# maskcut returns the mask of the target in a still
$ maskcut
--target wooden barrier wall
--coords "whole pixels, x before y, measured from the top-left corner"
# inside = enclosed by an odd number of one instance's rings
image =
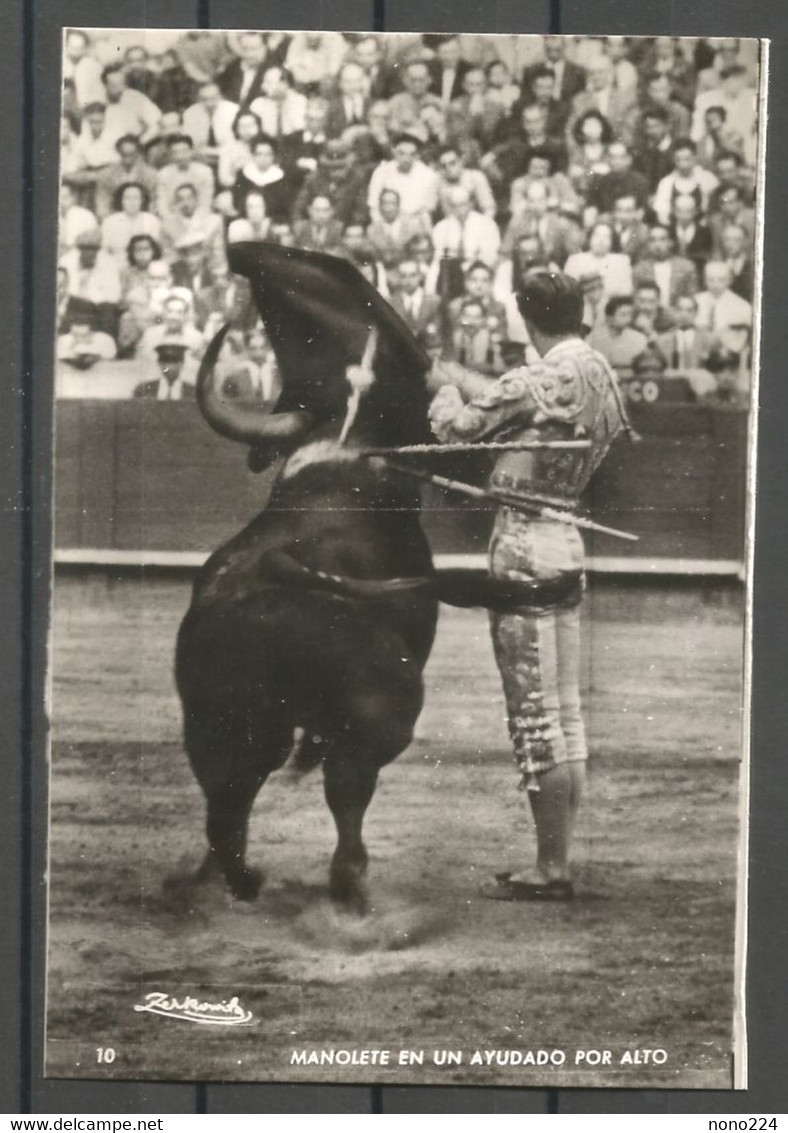
[[[57,404],[55,544],[58,551],[78,550],[142,552],[210,551],[252,517],[265,502],[272,474],[254,475],[247,470],[245,449],[218,437],[203,422],[194,403],[176,402],[69,400]],[[585,503],[590,517],[641,536],[637,544],[602,536],[586,537],[591,555],[741,562],[744,551],[745,479],[748,416],[744,412],[680,404],[633,405],[633,423],[642,436],[641,443],[619,441],[595,478]],[[436,552],[465,553],[485,550],[492,512],[430,488],[425,491],[425,524]]]

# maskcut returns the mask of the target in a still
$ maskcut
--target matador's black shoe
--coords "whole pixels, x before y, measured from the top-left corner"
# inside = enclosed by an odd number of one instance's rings
[[[555,879],[537,882],[529,882],[512,880],[511,872],[495,874],[495,884],[482,889],[482,896],[490,899],[504,901],[569,901],[575,897],[573,883],[567,879]]]

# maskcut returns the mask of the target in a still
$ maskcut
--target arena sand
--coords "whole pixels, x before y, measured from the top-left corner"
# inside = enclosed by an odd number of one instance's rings
[[[56,589],[51,817],[48,1073],[55,1076],[192,1080],[263,1080],[729,1088],[732,1022],[736,807],[740,751],[742,632],[736,606],[704,605],[700,593],[614,591],[590,597],[594,620],[585,627],[585,691],[592,761],[576,849],[578,901],[563,905],[492,903],[478,895],[483,882],[533,848],[532,828],[512,763],[484,613],[444,609],[427,676],[427,704],[412,748],[384,771],[365,824],[374,912],[363,922],[337,914],[326,898],[327,867],[335,836],[318,773],[296,782],[279,772],[264,787],[252,815],[249,857],[266,872],[266,885],[255,904],[234,903],[218,880],[198,890],[178,880],[200,862],[204,848],[204,806],[181,747],[179,707],[171,676],[175,632],[189,597],[188,582],[167,578],[107,580],[62,578]],[[132,1010],[151,989],[226,999],[235,993],[262,1021],[251,1029],[198,1026]],[[317,1068],[290,1065],[291,1052],[322,1045],[350,1050],[384,1048],[394,1052],[388,1067]],[[475,1051],[565,1051],[564,1068],[470,1065]],[[573,1068],[576,1050],[611,1050],[608,1068]],[[661,1066],[621,1063],[623,1051],[666,1050]],[[425,1051],[425,1064],[408,1069],[395,1065],[400,1049]],[[463,1065],[435,1066],[434,1050],[462,1051]],[[108,1047],[114,1062],[97,1062]]]

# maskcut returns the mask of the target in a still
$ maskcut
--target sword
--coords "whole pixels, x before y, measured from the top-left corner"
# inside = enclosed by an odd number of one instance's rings
[[[482,488],[417,469],[387,459],[386,464],[392,469],[425,481],[447,490],[457,492],[472,498],[493,502],[536,517],[564,523],[568,525],[630,541],[638,541],[638,536],[596,522],[588,519],[560,511],[523,496]]]
[[[530,451],[557,450],[562,451],[587,450],[592,446],[589,440],[578,439],[565,441],[541,441],[537,440],[527,441],[456,442],[432,444],[417,444],[388,447],[373,447],[361,449],[361,456],[417,455],[436,453],[449,453],[497,451]]]

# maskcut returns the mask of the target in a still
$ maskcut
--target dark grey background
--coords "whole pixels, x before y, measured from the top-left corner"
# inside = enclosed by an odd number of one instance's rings
[[[784,767],[784,684],[788,676],[788,636],[781,632],[781,616],[787,607],[784,517],[788,511],[788,386],[783,363],[788,345],[783,307],[788,293],[784,233],[788,164],[781,142],[788,134],[788,5],[772,0],[472,0],[177,0],[158,7],[139,0],[13,0],[3,5],[2,69],[4,92],[0,230],[0,344],[6,375],[0,386],[0,486],[1,687],[5,701],[0,724],[4,776],[0,828],[0,1020],[0,1112],[221,1113],[558,1113],[767,1113],[787,1110],[788,988],[784,963],[788,947],[788,772]],[[43,1080],[41,1071],[44,964],[46,793],[46,724],[44,712],[51,538],[52,342],[59,106],[60,29],[64,26],[236,27],[596,34],[659,34],[769,37],[772,41],[766,196],[766,249],[758,459],[758,500],[755,587],[748,1006],[750,1045],[750,1090],[742,1092],[337,1087],[273,1085],[177,1085]]]

